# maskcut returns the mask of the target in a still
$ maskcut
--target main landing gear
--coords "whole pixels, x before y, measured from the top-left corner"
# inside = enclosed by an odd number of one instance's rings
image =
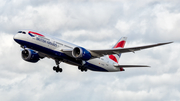
[[[83,71],[87,72],[87,68],[84,66],[78,66],[78,69],[82,71],[83,73]]]
[[[59,63],[60,65],[60,61],[56,61],[58,60],[55,61],[57,66],[54,66],[53,69],[55,71],[58,73],[58,72],[62,72],[63,71],[61,67],[60,69]]]
[[[77,69],[81,70],[82,73],[84,71],[87,72],[87,67],[85,66],[86,62],[87,61],[82,61],[82,65],[77,67],[79,68]]]

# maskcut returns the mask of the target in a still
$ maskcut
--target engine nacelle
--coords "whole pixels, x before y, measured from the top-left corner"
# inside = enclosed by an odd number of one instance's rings
[[[73,57],[77,59],[88,60],[92,57],[90,52],[85,49],[81,47],[75,47],[72,52]]]
[[[22,51],[21,55],[24,60],[30,62],[35,63],[39,61],[40,59],[39,55],[38,54],[38,53],[33,50],[29,49],[26,49]]]

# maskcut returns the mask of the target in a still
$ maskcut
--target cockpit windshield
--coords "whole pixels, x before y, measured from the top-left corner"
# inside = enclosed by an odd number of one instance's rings
[[[18,31],[18,33],[26,34],[26,32],[22,31]]]

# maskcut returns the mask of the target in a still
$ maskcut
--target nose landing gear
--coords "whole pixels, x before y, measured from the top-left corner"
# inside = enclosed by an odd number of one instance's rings
[[[58,72],[62,72],[62,67],[61,69],[58,65],[57,68],[55,65],[53,68],[54,72],[55,70],[58,74]]]
[[[57,60],[55,60],[57,66],[54,66],[53,69],[55,71],[58,73],[58,72],[62,72],[63,71],[62,68],[61,69],[59,65],[61,62]]]

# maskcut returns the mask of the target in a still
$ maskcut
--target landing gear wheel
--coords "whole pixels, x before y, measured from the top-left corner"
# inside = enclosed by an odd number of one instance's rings
[[[57,74],[59,72],[59,68],[57,68],[56,70]]]
[[[78,66],[78,69],[81,70],[81,66]]]
[[[59,72],[62,72],[62,68],[59,68]]]
[[[77,68],[83,72],[84,70],[86,73],[87,69],[87,68],[83,66],[80,66]]]
[[[59,66],[55,67],[54,65],[53,70],[56,71],[58,74],[58,72],[62,72],[62,68],[59,68]]]
[[[56,68],[54,65],[53,70],[56,71],[57,67]]]
[[[86,67],[84,71],[87,72],[87,68]]]

